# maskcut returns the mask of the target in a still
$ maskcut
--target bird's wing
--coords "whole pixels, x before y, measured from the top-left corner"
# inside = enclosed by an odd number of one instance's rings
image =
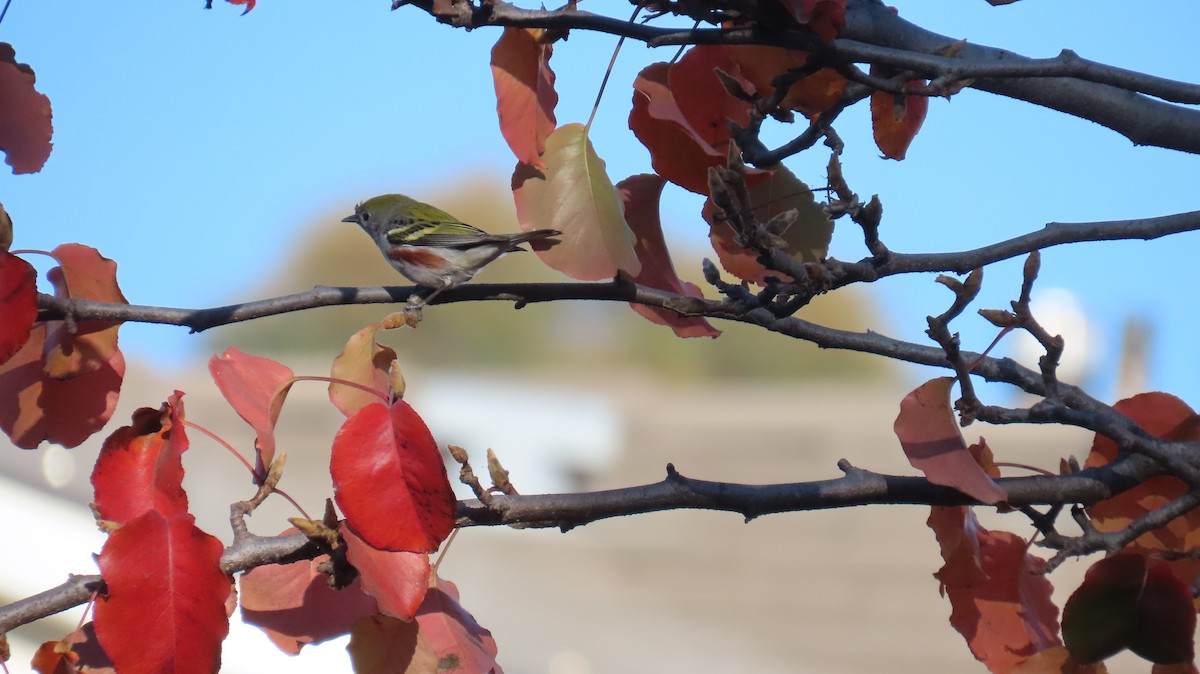
[[[437,220],[421,218],[401,218],[396,221],[386,235],[388,242],[395,245],[441,246],[460,247],[473,245],[490,240],[492,236],[483,231],[452,218],[445,220]]]

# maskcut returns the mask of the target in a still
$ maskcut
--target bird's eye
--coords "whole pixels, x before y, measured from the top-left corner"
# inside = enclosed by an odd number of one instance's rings
[[[364,223],[368,222],[370,218],[369,212],[364,212],[359,213],[359,216],[360,220]]]

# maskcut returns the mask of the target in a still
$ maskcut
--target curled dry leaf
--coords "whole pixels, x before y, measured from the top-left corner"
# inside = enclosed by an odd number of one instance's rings
[[[403,377],[398,364],[395,351],[376,342],[375,337],[378,330],[399,327],[393,319],[368,325],[352,335],[333,362],[330,375],[332,379],[348,381],[368,388],[378,394],[336,382],[329,383],[328,394],[331,401],[345,416],[351,416],[366,405],[390,399],[392,393],[401,398],[403,394]],[[396,382],[400,384],[400,389],[395,388]]]

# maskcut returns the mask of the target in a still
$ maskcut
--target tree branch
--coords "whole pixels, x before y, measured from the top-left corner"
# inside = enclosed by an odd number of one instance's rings
[[[932,79],[939,77],[972,80],[971,87],[1043,106],[1106,126],[1140,145],[1150,145],[1200,154],[1200,112],[1169,103],[1200,104],[1200,85],[1167,79],[1082,59],[1068,49],[1050,59],[1031,59],[1000,48],[968,44],[954,57],[937,56],[938,51],[959,40],[925,30],[898,17],[875,0],[848,0],[845,26],[839,38],[822,46],[804,31],[721,28],[689,29],[653,26],[572,9],[550,10],[523,9],[507,3],[490,3],[478,6],[465,2],[457,3],[454,16],[437,15],[434,0],[417,0],[411,3],[442,21],[462,27],[511,26],[531,28],[580,29],[623,36],[654,46],[697,44],[759,44],[811,51],[824,58],[884,65],[909,70]]]
[[[737,512],[748,520],[767,514],[871,505],[906,504],[931,505],[979,505],[976,501],[952,488],[932,484],[924,478],[886,475],[856,468],[843,459],[838,465],[845,475],[836,479],[773,485],[753,485],[705,481],[685,477],[668,464],[666,478],[659,483],[587,493],[535,495],[492,494],[488,507],[475,498],[458,502],[457,527],[483,526],[558,527],[564,531],[606,518],[678,509],[700,509]],[[1009,493],[1009,504],[1015,507],[1064,503],[1089,504],[1110,497],[1160,473],[1160,469],[1145,457],[1131,456],[1112,464],[1067,475],[1003,478],[997,481]],[[93,591],[103,592],[103,581],[99,575],[78,575],[56,587],[0,608],[0,633],[88,602]],[[270,537],[240,537],[221,555],[221,570],[230,575],[262,565],[309,559],[322,553],[301,533]]]

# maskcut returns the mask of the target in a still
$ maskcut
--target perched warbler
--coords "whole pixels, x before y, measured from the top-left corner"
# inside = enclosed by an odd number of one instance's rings
[[[433,289],[432,293],[419,302],[410,301],[410,305],[420,306],[428,302],[440,292],[466,283],[483,267],[507,252],[526,250],[519,245],[526,242],[539,251],[558,243],[553,237],[562,233],[556,230],[544,229],[521,233],[493,235],[465,223],[437,208],[398,193],[374,197],[356,206],[354,214],[342,220],[357,224],[370,235],[393,267],[416,284]]]

